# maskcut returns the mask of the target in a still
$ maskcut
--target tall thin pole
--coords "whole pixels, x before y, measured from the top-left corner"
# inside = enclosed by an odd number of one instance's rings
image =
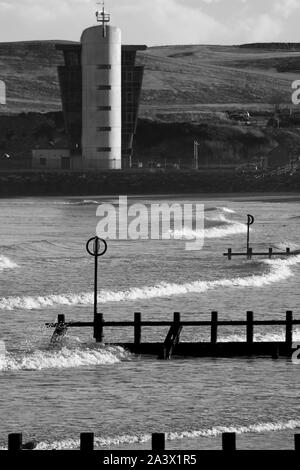
[[[105,254],[107,250],[107,244],[105,240],[100,238],[98,236],[91,238],[86,244],[86,249],[89,254],[94,257],[94,324],[96,323],[97,315],[97,304],[98,282],[98,257],[99,257]],[[100,241],[103,245],[103,248],[100,252]],[[90,248],[90,247],[92,243],[92,248]]]
[[[194,140],[194,169],[198,169],[198,148],[199,144],[198,141]]]
[[[254,222],[254,217],[252,215],[248,214],[247,217],[247,252],[249,251],[250,245],[250,224],[251,226]]]
[[[98,263],[99,243],[99,239],[96,235],[94,243],[94,254],[95,252],[94,261],[94,321],[96,320],[97,312],[97,303],[98,281]]]
[[[247,253],[249,250],[249,244],[250,232],[250,228],[249,221],[248,219],[247,226]]]

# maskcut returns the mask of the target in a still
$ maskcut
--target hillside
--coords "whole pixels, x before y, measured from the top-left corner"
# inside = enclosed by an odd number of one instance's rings
[[[291,105],[291,82],[300,78],[300,44],[291,45],[269,44],[252,44],[254,45],[228,46],[202,45],[153,47],[139,54],[138,62],[145,64],[145,72],[140,117],[154,118],[162,120],[196,120],[207,119],[212,115],[222,117],[222,111],[230,109],[245,109],[260,112],[270,109],[274,100]],[[1,106],[1,113],[15,113],[32,111],[41,112],[58,111],[61,107],[56,67],[63,63],[62,54],[53,47],[58,41],[37,41],[33,42],[0,43],[0,78],[7,83],[7,106]]]

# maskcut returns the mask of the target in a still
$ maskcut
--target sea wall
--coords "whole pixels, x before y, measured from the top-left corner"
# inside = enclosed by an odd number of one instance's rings
[[[98,173],[83,174],[57,173],[35,173],[31,172],[5,173],[0,173],[0,197],[21,196],[63,196],[108,195],[152,194],[197,193],[263,192],[279,191],[286,192],[293,192],[300,191],[300,173],[275,175],[267,174],[260,176],[241,174],[231,171],[198,171],[194,170],[176,171],[152,170],[148,171],[138,170],[136,171],[109,171]]]

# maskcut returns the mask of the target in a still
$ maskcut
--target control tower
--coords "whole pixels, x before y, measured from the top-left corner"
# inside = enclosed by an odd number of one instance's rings
[[[120,169],[122,165],[122,111],[121,107],[122,99],[122,92],[121,29],[109,25],[110,17],[105,11],[104,4],[102,10],[95,13],[99,24],[83,31],[81,38],[82,93],[82,135],[81,142],[83,167],[87,169]]]
[[[97,25],[87,29],[82,33],[81,42],[75,43],[58,43],[55,48],[63,53],[64,64],[58,66],[58,72],[67,142],[67,147],[57,155],[52,155],[54,149],[48,150],[44,155],[40,149],[34,163],[36,168],[55,168],[73,171],[96,171],[132,168],[132,160],[134,141],[136,133],[144,70],[144,66],[137,62],[137,53],[148,48],[144,45],[121,45],[121,34],[119,29],[109,25],[110,18],[102,5],[101,10],[96,12]]]

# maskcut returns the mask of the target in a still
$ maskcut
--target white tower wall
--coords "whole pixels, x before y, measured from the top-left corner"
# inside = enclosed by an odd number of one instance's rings
[[[86,29],[81,36],[82,48],[82,147],[83,167],[87,169],[121,169],[121,164],[121,30],[111,26],[105,26],[106,33],[104,38],[102,24]]]

